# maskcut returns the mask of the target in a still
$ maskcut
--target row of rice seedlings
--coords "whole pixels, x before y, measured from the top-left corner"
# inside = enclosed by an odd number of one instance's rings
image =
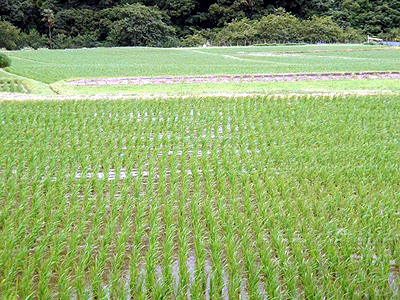
[[[257,181],[256,179],[250,184],[254,184],[254,192],[249,192],[255,194],[254,204],[251,203],[251,198],[248,191],[246,193],[244,199],[245,218],[248,218],[249,226],[253,232],[254,236],[255,244],[260,260],[259,262],[260,266],[260,275],[264,279],[265,287],[265,291],[270,298],[278,298],[282,296],[282,290],[279,281],[279,275],[280,273],[273,258],[275,254],[274,254],[272,245],[267,240],[267,236],[268,232],[266,231],[264,226],[267,225],[271,217],[266,200],[268,199],[267,194],[262,190],[256,188]],[[237,186],[235,176],[230,176],[232,177],[228,180],[232,182],[231,186]],[[258,218],[254,218],[254,212],[257,211]],[[269,225],[267,228],[271,228]],[[248,187],[247,182],[246,185]]]
[[[223,270],[222,265],[223,261],[223,243],[221,235],[221,225],[218,221],[217,216],[213,207],[213,178],[207,168],[203,168],[204,182],[204,194],[205,192],[203,203],[204,216],[207,230],[207,237],[209,240],[209,251],[211,267],[209,279],[209,296],[212,298],[221,298],[224,284],[223,281]]]
[[[72,283],[65,285],[67,296],[69,292],[79,298],[88,297],[90,292],[85,281],[86,273],[90,273],[89,263],[95,255],[95,250],[99,251],[98,240],[100,237],[102,219],[105,213],[107,202],[106,197],[100,194],[91,199],[88,189],[83,189],[83,182],[73,185],[76,189],[72,189],[69,202],[70,208],[74,217],[70,225],[72,230],[70,234],[73,238],[68,242],[68,246],[66,265],[63,269],[72,272],[65,275]],[[98,210],[98,214],[92,217],[93,206]],[[93,293],[96,293],[95,286],[93,283]],[[99,259],[93,259],[93,263],[97,263]],[[71,291],[67,290],[72,286],[75,288]],[[96,276],[91,279],[96,283]],[[95,275],[101,275],[101,271]]]
[[[190,201],[190,178],[186,172],[183,172],[181,176],[180,187],[180,194],[178,198],[178,205],[177,207],[178,211],[177,215],[178,215],[177,225],[179,229],[177,238],[178,252],[179,276],[180,292],[178,297],[186,298],[191,292],[190,271],[188,267],[188,263],[190,250],[190,236],[192,233],[191,222],[187,202]],[[180,162],[180,166],[181,172],[187,170],[186,159],[187,158],[181,157]],[[171,172],[172,178],[179,176],[173,174],[172,169]],[[173,184],[170,188],[174,189]]]
[[[213,164],[216,171],[213,179],[215,182],[215,193],[218,197],[215,201],[216,209],[218,217],[222,222],[225,232],[229,232],[228,227],[233,227],[233,231],[231,231],[230,235],[224,234],[226,238],[224,244],[227,257],[228,255],[228,243],[232,243],[232,240],[227,240],[228,236],[232,239],[235,231],[238,244],[242,247],[233,249],[235,257],[232,257],[232,253],[229,253],[231,255],[230,260],[231,267],[229,267],[233,282],[231,286],[228,285],[228,292],[232,295],[238,297],[244,293],[248,293],[250,297],[258,297],[258,274],[257,267],[255,264],[255,255],[252,249],[252,238],[249,234],[248,228],[246,222],[242,218],[240,211],[241,210],[239,200],[240,195],[236,194],[231,195],[230,200],[231,218],[228,218],[226,214],[227,206],[225,202],[225,197],[222,197],[225,183],[223,169],[219,167],[218,157],[214,154],[211,158]],[[238,276],[243,276],[243,274],[247,274],[248,276],[247,280],[238,280]],[[232,264],[235,260],[239,265],[235,266],[236,270],[232,270]],[[243,264],[243,269],[239,266]]]
[[[148,197],[148,209],[147,207],[149,221],[148,226],[149,226],[148,231],[147,252],[145,260],[145,265],[146,269],[145,274],[146,278],[145,285],[146,292],[150,295],[155,294],[158,287],[157,280],[156,272],[156,268],[158,260],[159,240],[158,236],[160,227],[159,222],[159,208],[161,200],[154,193],[154,164],[149,164],[148,174],[148,178],[146,186],[146,197]]]
[[[22,80],[14,79],[0,79],[0,92],[9,92],[13,93],[15,92],[20,93],[24,93],[25,91],[25,90],[21,81]]]
[[[145,235],[146,229],[146,216],[147,202],[142,198],[140,194],[142,182],[141,181],[141,177],[139,174],[139,178],[135,181],[134,186],[134,194],[136,215],[135,216],[135,230],[132,237],[132,249],[130,254],[129,269],[129,277],[130,295],[137,295],[138,299],[142,295],[143,291],[143,279],[140,273],[141,273],[140,263],[142,251],[143,239]]]
[[[235,192],[236,190],[236,185],[229,186],[225,180],[225,175],[222,169],[216,174],[217,184],[217,188],[220,194],[223,191],[232,191],[227,195],[227,199],[221,195],[219,195],[216,203],[219,216],[222,222],[223,232],[225,236],[225,242],[224,246],[226,254],[226,265],[228,281],[227,288],[229,298],[239,298],[242,291],[242,277],[245,272],[242,267],[242,259],[240,245],[240,238],[237,233],[237,227],[234,216],[237,212],[234,205],[232,205],[233,199],[238,196]]]
[[[398,235],[399,221],[396,186],[397,176],[398,119],[395,112],[399,107],[397,98],[338,98],[301,99],[293,98],[272,100],[263,98],[217,99],[213,101],[181,100],[153,102],[95,102],[5,103],[0,107],[1,136],[0,161],[0,206],[0,239],[6,241],[0,245],[0,293],[6,297],[70,298],[167,298],[240,297],[261,298],[327,297],[340,298],[395,296],[398,284],[397,259],[399,251]]]
[[[202,192],[202,178],[198,172],[193,172],[193,195],[190,202],[191,222],[193,230],[193,245],[195,260],[194,282],[191,288],[191,296],[194,298],[204,298],[206,292],[208,275],[206,270],[207,250],[206,242],[207,243],[205,234],[207,229],[206,228],[205,220],[203,212],[203,200],[204,198]],[[194,169],[198,167],[196,162],[191,158],[191,164]]]
[[[173,207],[173,203],[174,199],[173,194],[169,195],[166,192],[168,188],[168,184],[167,177],[165,172],[160,174],[158,189],[160,190],[159,195],[163,195],[163,213],[162,217],[164,221],[164,237],[162,247],[163,258],[162,259],[162,293],[166,298],[171,297],[175,292],[174,288],[173,275],[174,250],[175,246],[175,233],[177,229],[174,220]]]

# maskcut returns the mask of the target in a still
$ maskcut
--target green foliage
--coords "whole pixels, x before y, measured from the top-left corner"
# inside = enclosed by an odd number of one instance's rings
[[[299,40],[300,32],[300,21],[295,17],[289,13],[283,12],[279,12],[275,14],[271,14],[267,16],[262,18],[257,24],[257,36],[262,40],[266,40],[270,42],[291,42]]]
[[[168,25],[164,22],[164,18],[162,14],[158,9],[138,4],[128,5],[120,7],[116,7],[109,10],[109,19],[113,21],[110,27],[110,31],[108,39],[112,44],[119,46],[150,46],[163,47],[170,46],[176,38],[174,28]]]
[[[4,31],[8,32],[0,42],[9,49],[18,49],[25,46],[27,42],[19,43],[12,26],[20,30],[20,35],[27,34],[34,29],[41,35],[48,35],[50,41],[58,35],[61,35],[54,47],[64,47],[68,44],[91,48],[94,44],[107,46],[144,44],[155,45],[154,38],[147,39],[139,34],[139,42],[133,42],[132,32],[143,32],[148,27],[150,37],[152,31],[159,32],[161,27],[170,26],[174,28],[175,33],[165,28],[161,30],[168,36],[157,44],[170,45],[178,45],[179,43],[175,36],[184,39],[197,32],[207,29],[223,28],[227,24],[243,20],[260,21],[264,24],[259,32],[266,40],[275,41],[292,40],[302,37],[303,29],[297,28],[298,22],[290,17],[295,17],[299,20],[309,20],[313,29],[308,30],[309,41],[322,39],[333,40],[340,32],[327,21],[321,21],[328,16],[345,31],[352,31],[350,35],[344,32],[340,40],[356,42],[363,40],[358,34],[380,36],[386,39],[399,39],[395,34],[400,22],[400,0],[363,1],[359,0],[345,0],[341,1],[325,0],[264,1],[260,0],[209,0],[205,1],[191,0],[103,0],[99,1],[89,0],[71,0],[67,1],[45,0],[0,0],[0,22],[9,21],[8,28],[2,25]],[[125,5],[138,5],[140,4],[151,10],[157,11],[158,25],[142,22],[136,25],[131,16],[120,18],[110,16],[110,10],[121,11]],[[249,33],[244,34],[236,33],[234,28],[228,28],[226,36],[233,35],[231,43],[242,43],[243,39],[249,38]],[[150,21],[149,16],[144,13],[142,18]],[[37,44],[41,44],[41,39],[36,36]],[[318,34],[315,30],[324,30],[323,34]],[[60,39],[69,41],[64,43],[60,46]],[[224,37],[220,35],[219,40],[226,41]],[[312,20],[317,16],[322,20]],[[128,36],[125,40],[123,34]],[[29,40],[34,40],[33,35]]]
[[[197,33],[196,34],[190,35],[189,35],[184,39],[182,40],[181,45],[184,47],[196,47],[201,46],[207,43],[207,41],[201,34]]]
[[[11,60],[6,54],[2,53],[0,53],[0,68],[3,68],[11,66]]]
[[[155,5],[161,10],[165,12],[170,18],[179,22],[184,18],[190,16],[196,9],[198,5],[197,1],[193,0],[166,0],[148,1],[144,0],[140,1],[135,0],[133,1],[125,0],[120,2],[125,5],[125,3],[132,4],[139,2],[144,5],[151,6]]]
[[[345,27],[350,26],[357,29],[361,29],[364,34],[369,34],[376,35],[389,32],[391,29],[399,26],[400,18],[400,0],[380,1],[368,1],[348,0],[340,1],[340,7],[332,14],[337,21]]]
[[[400,253],[399,191],[398,152],[400,96],[379,96],[287,97],[221,97],[193,99],[102,101],[0,101],[1,142],[0,197],[1,212],[0,219],[0,291],[3,299],[72,299],[203,299],[207,292],[210,299],[240,299],[244,293],[251,299],[365,299],[396,299],[398,292],[389,281],[398,284],[397,266]]]
[[[343,30],[341,41],[347,43],[360,43],[364,42],[366,38],[362,34],[360,30],[357,30],[352,28],[348,28]]]
[[[389,31],[389,32],[378,35],[379,37],[380,38],[381,38],[388,41],[395,41],[400,42],[400,27],[396,28],[394,28]]]
[[[322,17],[312,16],[311,20],[307,20],[302,22],[301,38],[300,39],[304,41],[311,42],[338,42],[342,40],[344,33],[343,29],[338,26],[332,19],[331,17]]]
[[[90,10],[92,9],[67,9],[59,11],[55,16],[54,33],[56,35],[62,34],[68,37],[76,37],[79,35],[96,35],[99,39],[103,32],[101,26],[98,25],[101,19],[101,12]]]
[[[309,0],[305,1],[297,0],[299,1],[291,1],[284,7],[288,10],[296,14],[299,18],[304,19],[308,19],[315,15],[318,16],[327,16],[331,15],[337,11],[339,7],[341,1],[329,0]]]
[[[18,48],[19,41],[20,29],[14,26],[10,23],[6,21],[0,21],[0,48],[5,48],[8,50],[14,50]]]
[[[237,11],[235,10],[231,7],[227,7],[217,4],[212,4],[209,8],[209,13],[210,17],[214,24],[218,25],[216,26],[221,26],[236,19],[242,19],[246,17],[245,13],[244,12],[239,10]]]
[[[20,35],[19,46],[21,48],[29,47],[30,48],[36,49],[41,48],[48,47],[48,38],[44,35],[40,34],[36,29],[31,29],[28,34],[23,33]]]
[[[248,42],[255,39],[257,33],[256,24],[255,22],[245,18],[238,21],[234,21],[228,24],[222,28],[220,32],[216,35],[215,44],[227,44],[231,43],[236,44],[238,43],[243,44],[247,41]]]
[[[236,19],[239,20],[245,18],[251,18],[258,17],[262,16],[265,12],[264,5],[264,1],[260,0],[253,0],[249,1],[239,0],[219,0],[214,3],[210,5],[208,10],[209,14],[209,18],[214,25],[221,26]]]
[[[363,39],[359,32],[351,28],[345,31],[329,17],[320,17],[314,16],[309,20],[302,21],[291,14],[281,10],[278,10],[273,14],[263,17],[258,21],[252,21],[245,18],[238,21],[234,21],[225,25],[217,34],[214,44],[235,44],[237,43],[244,44],[246,40],[248,42],[256,40],[263,41],[270,43],[308,42],[312,43],[321,42],[361,42]]]
[[[54,12],[50,9],[44,9],[42,14],[43,18],[42,21],[45,22],[46,27],[51,28],[54,26],[54,21],[55,23],[54,16]]]
[[[362,44],[367,45],[381,45],[384,43],[377,41],[368,41],[370,42],[365,42]]]
[[[96,35],[94,34],[79,35],[75,37],[67,36],[64,34],[58,34],[53,40],[55,48],[60,49],[65,49],[84,48],[82,47],[90,48],[104,46],[108,46],[110,45],[105,42],[99,42]]]

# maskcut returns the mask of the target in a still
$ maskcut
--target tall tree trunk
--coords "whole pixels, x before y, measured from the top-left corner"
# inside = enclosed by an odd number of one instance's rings
[[[49,44],[51,50],[52,48],[52,40],[51,27],[49,27]]]

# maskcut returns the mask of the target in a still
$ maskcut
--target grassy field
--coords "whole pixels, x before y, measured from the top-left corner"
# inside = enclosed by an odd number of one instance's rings
[[[6,70],[14,74],[49,84],[57,81],[77,78],[143,76],[236,74],[283,73],[345,71],[395,71],[400,70],[400,49],[394,47],[355,45],[311,45],[307,46],[232,47],[214,48],[192,48],[170,49],[146,48],[115,48],[93,49],[18,51],[8,53],[13,61],[12,67]]]
[[[395,299],[399,297],[400,233],[399,187],[400,96],[381,96],[349,97],[206,98],[168,100],[1,102],[0,107],[0,247],[0,294],[3,299],[132,299],[200,299],[373,299]]]

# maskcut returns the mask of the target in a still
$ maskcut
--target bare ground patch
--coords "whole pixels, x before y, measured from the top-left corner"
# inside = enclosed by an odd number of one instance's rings
[[[318,73],[305,73],[265,74],[235,75],[213,75],[191,76],[175,76],[141,77],[106,78],[101,78],[83,79],[71,81],[66,81],[66,85],[77,86],[91,86],[126,85],[148,85],[198,83],[233,83],[256,82],[288,82],[311,81],[351,80],[352,79],[400,79],[400,71],[382,72],[377,72],[371,71],[369,72],[340,72]]]

